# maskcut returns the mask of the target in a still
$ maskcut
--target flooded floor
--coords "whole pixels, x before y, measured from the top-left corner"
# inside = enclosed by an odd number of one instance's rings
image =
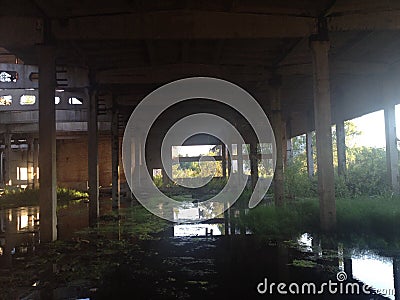
[[[56,287],[46,287],[42,278],[32,278],[32,286],[21,286],[18,299],[229,299],[276,299],[281,298],[304,299],[400,299],[399,290],[400,259],[398,255],[385,256],[367,249],[352,247],[346,248],[341,244],[330,242],[328,247],[323,241],[304,234],[294,241],[272,243],[250,234],[226,235],[240,232],[227,227],[229,223],[188,223],[188,214],[181,212],[185,217],[185,222],[172,224],[155,239],[142,240],[126,238],[119,233],[116,237],[116,243],[124,243],[124,251],[110,254],[116,256],[107,259],[108,264],[97,281],[68,280]],[[35,253],[41,239],[38,224],[39,212],[37,207],[26,207],[0,211],[0,277],[16,276],[14,270],[20,260],[29,261],[29,257]],[[81,202],[59,210],[58,215],[59,237],[63,240],[74,240],[75,231],[87,227],[87,203]],[[62,262],[50,266],[48,277],[61,271],[63,267]],[[111,202],[104,199],[101,206],[103,215],[111,210]],[[117,229],[124,220],[110,220],[109,223],[115,223]],[[90,265],[90,258],[83,258],[80,263]],[[84,251],[85,241],[79,243],[80,251]],[[110,238],[109,243],[115,242]]]

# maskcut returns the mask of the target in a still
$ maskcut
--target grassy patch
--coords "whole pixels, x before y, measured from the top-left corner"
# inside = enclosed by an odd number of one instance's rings
[[[400,199],[395,197],[392,198],[388,197],[381,196],[377,197],[364,197],[340,199],[336,200],[337,212],[337,234],[340,239],[350,239],[363,237],[367,240],[372,238],[375,242],[380,241],[381,245],[392,243],[400,238]],[[241,222],[256,234],[267,236],[271,239],[283,239],[292,238],[302,233],[307,232],[314,234],[320,234],[319,209],[319,205],[318,200],[314,198],[303,199],[279,208],[274,206],[270,206],[258,207],[250,211],[248,215],[242,217]]]
[[[39,189],[24,189],[26,190],[18,189],[6,189],[2,195],[0,195],[0,209],[8,208],[12,208],[24,206],[35,206],[39,205]],[[57,194],[58,206],[61,207],[75,201],[83,199],[88,197],[88,193],[64,188],[57,188]]]

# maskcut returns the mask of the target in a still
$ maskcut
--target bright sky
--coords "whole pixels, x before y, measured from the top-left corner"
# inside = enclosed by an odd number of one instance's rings
[[[356,139],[356,144],[360,146],[378,147],[383,148],[385,147],[385,133],[384,114],[383,110],[379,110],[381,111],[374,112],[352,120],[352,122],[356,125],[358,130],[363,134]],[[397,136],[400,137],[400,105],[396,105],[396,113],[397,132]]]

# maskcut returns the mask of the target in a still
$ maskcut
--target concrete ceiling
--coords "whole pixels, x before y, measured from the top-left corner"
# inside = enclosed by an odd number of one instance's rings
[[[88,1],[16,0],[6,4],[0,14],[0,61],[9,63],[18,59],[27,64],[37,64],[35,45],[45,43],[57,46],[57,64],[89,68],[98,84],[118,97],[121,104],[134,106],[145,95],[163,84],[173,80],[190,76],[212,76],[229,80],[245,88],[256,97],[263,107],[269,108],[268,79],[274,74],[280,74],[282,78],[282,102],[285,116],[290,122],[293,136],[309,129],[312,116],[313,90],[312,59],[309,47],[309,37],[317,32],[318,18],[326,18],[331,45],[330,59],[333,120],[348,119],[383,108],[383,84],[389,79],[397,78],[400,59],[400,0],[367,1],[363,0],[220,0],[210,1],[166,0],[152,1],[140,0]],[[394,97],[396,102],[400,102],[400,97]]]

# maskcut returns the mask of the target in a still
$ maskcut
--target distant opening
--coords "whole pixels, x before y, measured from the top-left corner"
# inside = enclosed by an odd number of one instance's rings
[[[36,96],[32,95],[22,95],[20,98],[20,105],[34,105],[36,102]]]
[[[18,78],[18,73],[14,71],[0,71],[0,82],[17,82]]]
[[[72,105],[82,105],[83,103],[83,99],[74,97],[70,97],[68,100],[68,103]]]
[[[17,167],[17,180],[27,180],[28,178],[28,169],[25,167]]]
[[[0,106],[8,106],[12,104],[12,97],[11,95],[7,95],[5,96],[0,96]]]
[[[56,96],[58,97],[55,97],[55,103],[56,105],[60,103],[60,97]]]

